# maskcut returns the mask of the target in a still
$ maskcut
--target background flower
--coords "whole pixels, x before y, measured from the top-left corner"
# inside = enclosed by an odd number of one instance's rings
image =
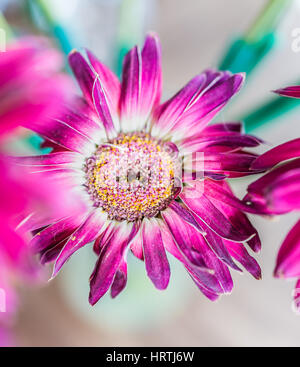
[[[257,214],[274,215],[285,214],[300,209],[300,137],[280,145],[268,151],[256,159],[252,165],[252,169],[262,169],[270,171],[254,182],[249,185],[247,194],[244,200]],[[274,275],[277,277],[290,278],[300,278],[300,221],[298,221],[289,233],[282,244],[278,253]],[[300,87],[289,87],[275,91],[279,94],[290,97],[299,98]],[[300,283],[298,279],[295,290],[295,306],[299,309],[300,305],[299,298],[299,289]]]
[[[28,245],[31,236],[27,232],[31,222],[42,226],[45,220],[64,215],[66,209],[77,211],[81,201],[74,202],[66,196],[54,182],[47,180],[38,173],[34,176],[25,168],[16,165],[14,158],[8,156],[4,144],[8,136],[18,125],[32,123],[37,120],[44,123],[61,111],[61,107],[69,98],[71,83],[68,77],[58,72],[62,65],[62,59],[60,53],[52,48],[46,39],[34,38],[26,38],[12,43],[0,58],[0,135],[1,143],[0,168],[1,172],[0,189],[0,216],[1,220],[0,239],[0,262],[1,266],[0,277],[0,284],[3,306],[6,310],[0,313],[2,323],[10,324],[16,311],[18,302],[15,287],[22,281],[36,281],[38,273],[38,265]]]

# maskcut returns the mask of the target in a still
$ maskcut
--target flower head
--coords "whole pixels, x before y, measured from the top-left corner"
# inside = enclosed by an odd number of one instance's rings
[[[249,185],[247,194],[243,200],[247,203],[250,211],[256,212],[257,214],[274,215],[278,215],[300,210],[300,137],[282,144],[268,151],[256,159],[252,165],[253,169],[258,170],[270,170],[265,175]],[[295,291],[295,305],[300,311],[300,279],[300,221],[298,221],[290,231],[282,244],[278,253],[276,265],[274,272],[276,277],[293,278],[298,278]],[[300,87],[295,86],[278,90],[277,93],[284,96],[299,98]]]
[[[160,43],[156,34],[149,34],[141,51],[135,46],[124,58],[122,82],[88,50],[84,55],[74,50],[70,55],[69,62],[84,95],[58,119],[53,119],[50,124],[31,124],[31,128],[47,139],[46,144],[54,148],[52,153],[43,156],[22,158],[21,162],[34,169],[38,167],[64,185],[81,193],[89,208],[79,216],[70,215],[57,221],[38,231],[31,242],[32,248],[40,254],[43,263],[54,261],[54,277],[73,253],[88,243],[93,242],[98,259],[90,280],[90,303],[95,304],[111,287],[111,295],[115,298],[124,288],[127,281],[127,254],[130,249],[136,257],[144,261],[148,276],[158,289],[165,289],[169,283],[170,271],[166,250],[181,261],[198,287],[209,299],[216,300],[220,294],[230,292],[233,286],[229,268],[240,270],[233,259],[237,260],[256,278],[260,278],[260,268],[244,247],[246,241],[254,251],[259,251],[260,243],[257,233],[244,213],[233,206],[236,199],[226,181],[227,177],[238,177],[251,174],[250,167],[256,155],[242,149],[256,146],[261,142],[254,137],[242,133],[241,123],[231,123],[208,125],[212,119],[240,89],[244,79],[243,74],[207,70],[194,78],[173,97],[160,105],[162,83]]]

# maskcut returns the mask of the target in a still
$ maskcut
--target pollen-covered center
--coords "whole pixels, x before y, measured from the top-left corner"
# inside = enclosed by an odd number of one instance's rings
[[[107,212],[110,219],[133,221],[143,217],[152,217],[158,214],[161,210],[165,209],[173,198],[176,189],[174,184],[178,168],[178,160],[176,148],[173,144],[159,141],[148,134],[144,133],[132,133],[128,134],[122,134],[107,143],[100,146],[94,155],[86,160],[86,168],[87,188],[95,206],[100,207]]]

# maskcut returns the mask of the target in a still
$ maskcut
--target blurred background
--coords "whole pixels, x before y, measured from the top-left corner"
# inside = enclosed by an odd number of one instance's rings
[[[53,0],[36,1],[0,0],[0,7],[16,35],[35,33],[48,34],[56,45],[66,53],[73,48],[87,47],[119,74],[123,56],[133,44],[141,44],[146,31],[155,29],[162,42],[164,99],[169,98],[191,78],[206,68],[213,67],[247,72],[247,85],[227,109],[217,116],[217,121],[232,121],[243,119],[246,124],[246,130],[263,138],[267,143],[263,150],[282,142],[300,136],[300,109],[297,102],[272,96],[271,90],[300,82],[300,45],[297,40],[300,34],[300,1],[226,0],[123,0],[67,0],[63,1]],[[143,263],[132,257],[129,258],[129,275],[127,289],[113,301],[108,294],[93,308],[88,303],[88,279],[95,262],[95,256],[88,245],[74,255],[57,278],[44,286],[20,289],[22,305],[13,331],[17,345],[26,346],[300,346],[300,317],[292,311],[292,283],[271,278],[278,249],[287,232],[298,217],[292,214],[271,221],[263,218],[252,218],[262,238],[263,249],[256,258],[262,267],[263,280],[257,281],[247,274],[233,274],[235,285],[232,294],[212,303],[201,294],[180,265],[171,259],[172,274],[169,287],[164,293],[154,289],[146,275]],[[233,182],[233,189],[241,198],[250,180],[243,178]]]

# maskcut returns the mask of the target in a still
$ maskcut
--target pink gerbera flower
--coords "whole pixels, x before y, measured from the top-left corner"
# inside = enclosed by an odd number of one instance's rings
[[[28,245],[29,239],[27,229],[37,225],[43,225],[43,221],[47,222],[65,214],[65,207],[73,209],[78,207],[65,200],[59,187],[52,181],[47,180],[39,174],[35,177],[25,168],[21,168],[15,164],[14,159],[5,155],[1,144],[0,163],[1,176],[0,183],[0,218],[1,222],[0,233],[0,322],[10,322],[17,308],[17,297],[15,291],[15,285],[21,280],[35,279],[37,274],[37,264],[33,262],[33,254]],[[0,142],[3,145],[6,136],[22,123],[26,125],[37,120],[43,124],[51,117],[55,117],[57,113],[61,112],[61,105],[69,93],[71,84],[68,78],[61,74],[57,73],[62,64],[61,55],[50,47],[45,39],[30,38],[20,40],[9,46],[6,52],[0,52]]]
[[[33,123],[26,125],[46,139],[46,143],[54,148],[53,152],[43,156],[22,158],[21,163],[52,176],[70,190],[74,189],[84,197],[89,208],[79,216],[71,214],[37,231],[31,242],[32,248],[40,254],[42,263],[54,261],[54,277],[73,253],[92,241],[98,259],[90,280],[90,304],[95,304],[111,287],[111,294],[114,298],[124,289],[127,279],[127,254],[130,249],[136,257],[145,261],[146,272],[157,289],[165,289],[169,283],[170,271],[166,250],[180,260],[200,290],[211,300],[217,299],[220,294],[230,292],[233,286],[229,268],[240,270],[233,259],[237,260],[256,278],[260,278],[260,269],[256,261],[247,253],[245,242],[255,251],[259,250],[260,242],[256,231],[242,211],[235,209],[232,203],[236,200],[226,181],[226,177],[238,177],[250,174],[250,167],[256,155],[243,150],[244,147],[256,147],[260,142],[257,138],[241,133],[241,123],[229,123],[207,126],[212,119],[240,89],[244,79],[244,75],[208,70],[196,76],[173,97],[160,105],[162,81],[160,44],[156,35],[152,34],[147,36],[142,52],[135,46],[124,58],[122,82],[88,50],[85,55],[73,50],[69,57],[69,62],[83,93],[83,97],[62,116],[49,124]]]
[[[252,165],[253,169],[258,170],[271,170],[256,181],[249,185],[247,194],[244,200],[249,206],[250,210],[258,214],[275,215],[283,214],[297,210],[300,210],[300,138],[298,138],[280,145],[268,151],[255,160]],[[300,311],[300,219],[291,230],[285,239],[278,253],[276,266],[274,273],[276,277],[293,278],[298,278],[295,291],[295,305]],[[284,96],[300,98],[300,87],[295,86],[275,91]]]

